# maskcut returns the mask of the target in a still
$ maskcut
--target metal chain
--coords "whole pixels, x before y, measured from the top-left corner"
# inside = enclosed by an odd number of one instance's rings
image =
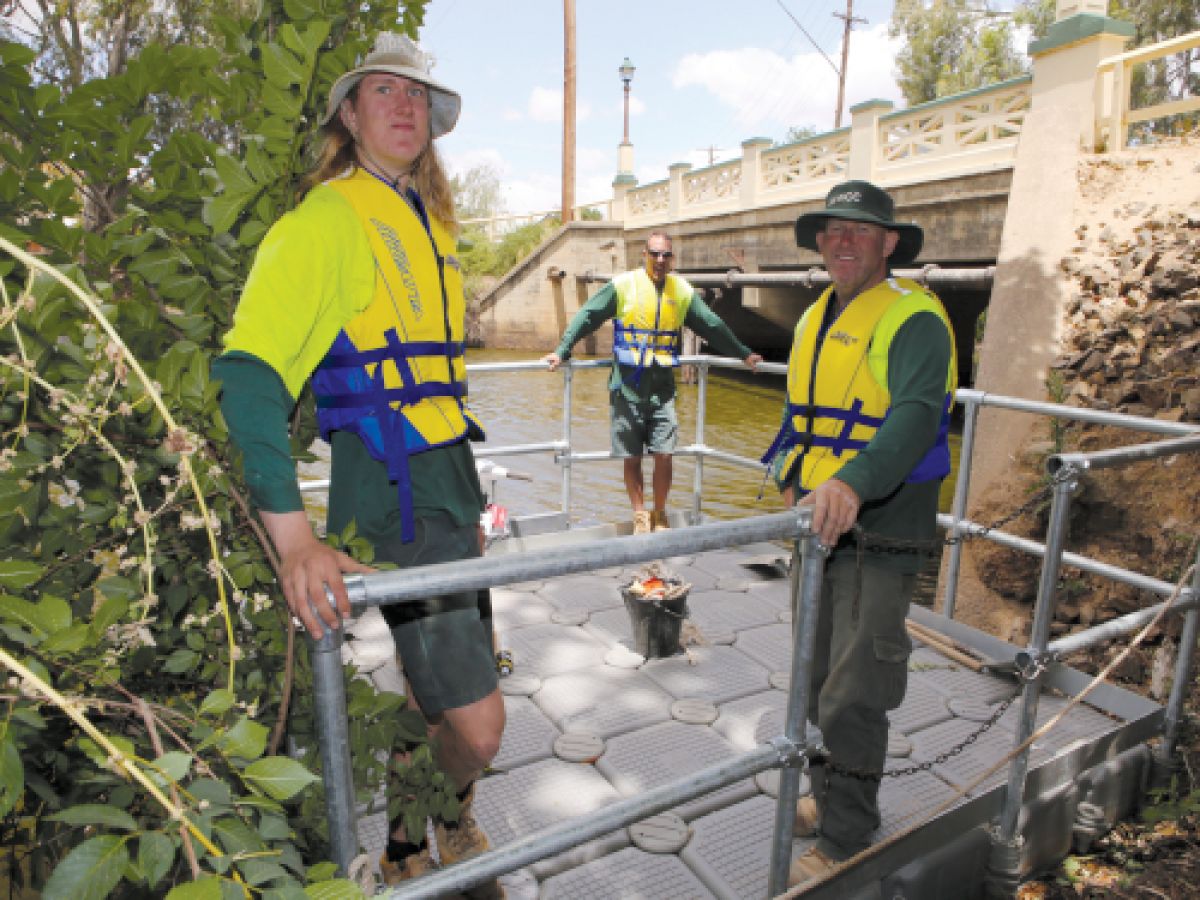
[[[1004,516],[978,529],[942,539],[921,540],[898,538],[865,531],[857,523],[853,528],[856,539],[861,542],[870,539],[871,543],[864,544],[861,549],[866,552],[889,555],[921,555],[936,556],[944,546],[951,546],[964,543],[971,539],[983,537],[1032,511],[1040,504],[1049,498],[1056,486],[1075,477],[1077,473],[1073,467],[1065,466],[1054,474],[1046,485],[1031,495],[1027,501]]]
[[[942,752],[932,759],[925,762],[897,769],[886,770],[881,773],[855,769],[837,763],[827,755],[814,756],[813,764],[824,764],[834,773],[864,781],[880,781],[884,778],[902,777],[930,770],[936,765],[942,764],[961,753],[995,725],[1011,705],[1023,692],[1024,686],[1019,684],[1017,690],[999,705],[990,717],[975,731],[958,744]]]

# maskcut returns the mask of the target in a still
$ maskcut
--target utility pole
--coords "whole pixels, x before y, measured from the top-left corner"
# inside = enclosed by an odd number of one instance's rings
[[[575,0],[564,0],[564,101],[561,222],[565,224],[573,220],[575,201],[575,136],[576,114],[576,31]]]
[[[700,151],[707,152],[708,156],[708,165],[711,166],[715,163],[715,154],[721,151],[721,149],[711,145],[703,148],[698,148]]]
[[[841,127],[842,116],[844,105],[845,86],[848,60],[850,34],[855,23],[867,24],[867,19],[853,17],[853,0],[847,0],[846,14],[832,13],[833,16],[844,20],[844,32],[842,45],[841,64],[838,74],[838,92],[835,119],[835,129]]]

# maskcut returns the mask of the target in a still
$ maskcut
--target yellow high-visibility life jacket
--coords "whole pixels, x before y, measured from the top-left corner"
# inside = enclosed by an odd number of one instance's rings
[[[666,275],[661,295],[643,268],[623,273],[612,280],[617,298],[617,311],[614,321],[613,351],[618,363],[636,368],[635,379],[639,377],[642,369],[650,365],[677,366],[682,327],[693,295],[693,288],[685,279],[673,274]]]
[[[957,382],[956,359],[953,347],[953,330],[940,300],[913,281],[890,277],[854,298],[831,325],[818,351],[818,336],[834,291],[831,286],[803,315],[797,325],[789,360],[787,407],[784,423],[762,461],[769,465],[777,453],[786,453],[778,469],[780,482],[787,481],[796,465],[801,465],[799,481],[802,492],[810,491],[834,475],[869,444],[889,412],[891,400],[887,385],[888,353],[895,334],[910,317],[921,312],[932,312],[942,320],[952,340],[942,415],[935,443],[904,480],[910,483],[938,480],[950,472],[948,437],[949,415]]]
[[[359,435],[373,457],[387,465],[389,478],[397,482],[402,516],[402,540],[411,540],[413,520],[409,456],[434,448],[454,444],[468,436],[483,437],[479,423],[465,405],[467,394],[464,333],[465,304],[461,274],[450,235],[437,221],[427,217],[417,193],[409,191],[408,199],[372,174],[358,170],[350,177],[325,183],[350,201],[368,236],[376,271],[374,297],[366,308],[345,324],[312,377],[321,432],[326,441],[334,430],[347,430]]]

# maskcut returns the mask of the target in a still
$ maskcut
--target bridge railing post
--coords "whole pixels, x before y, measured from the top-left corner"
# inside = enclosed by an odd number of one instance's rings
[[[851,179],[861,179],[873,182],[877,180],[876,172],[883,157],[883,136],[880,132],[879,123],[882,116],[893,110],[894,104],[890,101],[875,99],[851,106],[851,126],[850,149],[847,177]]]
[[[669,165],[669,188],[668,211],[668,221],[678,222],[687,200],[684,195],[684,175],[693,168],[690,163],[680,162]]]
[[[742,142],[742,167],[740,185],[740,202],[743,209],[754,209],[760,204],[762,172],[761,174],[763,151],[770,148],[773,143],[771,139],[763,137],[754,137]]]

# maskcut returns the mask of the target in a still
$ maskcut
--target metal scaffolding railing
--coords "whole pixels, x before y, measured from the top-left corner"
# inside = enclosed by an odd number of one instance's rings
[[[731,269],[723,273],[680,273],[689,283],[698,288],[777,287],[802,287],[810,289],[822,289],[831,284],[831,278],[826,270],[818,266],[788,271],[745,272],[739,269]],[[979,290],[987,291],[991,289],[995,273],[995,266],[943,268],[934,263],[921,268],[898,269],[891,273],[898,277],[910,279],[932,288]],[[613,274],[586,271],[574,274],[558,268],[551,268],[546,275],[553,280],[571,277],[582,283],[606,283],[612,280]]]
[[[1175,454],[1200,452],[1200,428],[1172,422],[959,390],[955,398],[965,409],[959,466],[951,515],[938,515],[949,542],[942,615],[952,620],[964,536],[980,537],[1043,558],[1030,641],[1018,670],[1024,684],[1015,749],[1032,735],[1042,683],[1050,666],[1063,655],[1135,631],[1163,611],[1161,604],[1051,642],[1049,638],[1061,568],[1070,566],[1173,599],[1168,613],[1185,615],[1172,691],[1167,704],[1157,757],[1164,762],[1173,757],[1193,663],[1200,613],[1200,558],[1190,585],[1183,587],[1065,551],[1070,502],[1080,478],[1094,471]],[[410,882],[387,895],[399,898],[436,897],[504,874],[768,768],[782,767],[769,878],[772,896],[785,886],[800,767],[805,756],[804,720],[823,563],[806,508],[724,522],[700,523],[705,458],[761,469],[760,461],[706,446],[704,428],[708,369],[741,366],[739,361],[702,356],[682,359],[699,370],[696,442],[679,452],[696,457],[691,527],[629,537],[586,542],[465,561],[347,578],[347,588],[355,610],[434,595],[485,588],[769,540],[793,541],[792,591],[794,648],[784,734],[753,751],[576,820],[545,829],[476,858]],[[1059,453],[1047,458],[1052,487],[1050,521],[1045,545],[965,519],[977,418],[985,406],[1163,434],[1167,440],[1087,453]],[[312,644],[317,715],[334,861],[345,871],[357,849],[339,631],[328,631]],[[611,453],[574,451],[570,424],[573,369],[610,365],[606,360],[565,365],[562,440],[488,449],[489,457],[553,451],[563,470],[562,511],[570,513],[572,464],[611,458]],[[1003,810],[994,835],[990,874],[1001,882],[1012,881],[1018,821],[1029,764],[1029,748],[1023,748],[1011,760]],[[468,365],[472,373],[544,370],[541,363]],[[764,370],[784,373],[783,365],[763,364]]]

